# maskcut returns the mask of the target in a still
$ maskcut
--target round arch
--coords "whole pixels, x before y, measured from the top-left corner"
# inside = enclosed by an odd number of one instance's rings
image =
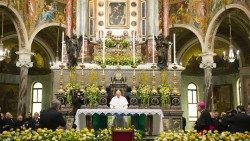
[[[31,46],[36,35],[42,30],[48,27],[55,26],[60,26],[64,28],[67,26],[64,24],[53,22],[51,23],[46,23],[41,25],[34,30],[29,39],[28,46],[31,50]]]
[[[237,4],[232,4],[228,5],[220,9],[213,17],[208,26],[208,27],[205,37],[205,43],[204,43],[210,50],[212,49],[213,51],[213,48],[212,48],[214,44],[215,37],[218,29],[220,25],[223,20],[223,14],[228,11],[226,10],[233,9],[238,9],[244,12],[250,21],[250,11],[245,7],[241,5]]]
[[[175,27],[180,28],[184,28],[190,31],[195,34],[195,35],[198,39],[198,40],[201,45],[202,51],[205,51],[206,50],[204,44],[203,38],[201,34],[200,34],[198,30],[197,30],[193,27],[189,25],[181,24],[174,24],[169,27],[171,28],[177,28]]]
[[[4,11],[5,11],[9,14],[10,18],[14,25],[17,33],[19,44],[19,50],[23,49],[27,49],[28,41],[28,36],[26,28],[23,20],[21,16],[17,10],[13,7],[12,6],[7,4],[7,3],[2,1],[1,3],[0,1],[0,6],[2,6]]]

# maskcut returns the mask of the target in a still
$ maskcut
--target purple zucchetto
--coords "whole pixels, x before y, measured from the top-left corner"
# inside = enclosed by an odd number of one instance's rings
[[[206,108],[206,103],[204,101],[200,101],[198,104],[198,106],[202,109]]]

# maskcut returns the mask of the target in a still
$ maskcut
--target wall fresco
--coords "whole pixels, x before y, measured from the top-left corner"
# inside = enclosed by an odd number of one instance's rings
[[[234,3],[239,4],[245,6],[249,8],[250,6],[250,1],[248,0],[174,0],[170,1],[170,24],[187,24],[191,25],[200,31],[200,33],[204,36],[207,29],[207,27],[210,21],[215,14],[226,5]],[[160,13],[163,10],[159,10]]]

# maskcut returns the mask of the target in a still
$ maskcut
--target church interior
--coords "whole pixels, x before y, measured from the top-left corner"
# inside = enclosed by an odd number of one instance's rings
[[[78,130],[84,127],[96,129],[103,128],[112,121],[110,113],[115,115],[121,111],[109,111],[110,101],[119,89],[128,102],[128,111],[120,110],[132,116],[128,119],[137,129],[143,129],[146,135],[158,136],[161,130],[166,131],[175,131],[183,129],[187,131],[193,131],[197,120],[201,113],[197,111],[197,105],[200,101],[204,101],[210,113],[227,113],[240,105],[245,107],[246,113],[250,114],[250,0],[116,0],[0,0],[0,113],[10,112],[14,118],[18,116],[37,113],[50,107],[52,102],[55,98],[61,102],[61,110],[67,122],[68,129],[77,123]],[[245,134],[250,138],[250,133]]]

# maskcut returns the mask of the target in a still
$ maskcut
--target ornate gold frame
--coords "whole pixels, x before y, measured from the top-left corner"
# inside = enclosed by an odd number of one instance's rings
[[[118,28],[124,29],[125,28],[129,28],[130,18],[130,5],[129,7],[130,1],[128,0],[107,0],[106,3],[106,7],[105,11],[106,15],[106,20],[105,25],[107,29]],[[109,14],[111,11],[111,9],[110,4],[113,3],[125,3],[125,12],[123,13],[127,14],[125,16],[126,20],[124,25],[119,25],[121,24],[115,25],[110,25],[110,21]]]

